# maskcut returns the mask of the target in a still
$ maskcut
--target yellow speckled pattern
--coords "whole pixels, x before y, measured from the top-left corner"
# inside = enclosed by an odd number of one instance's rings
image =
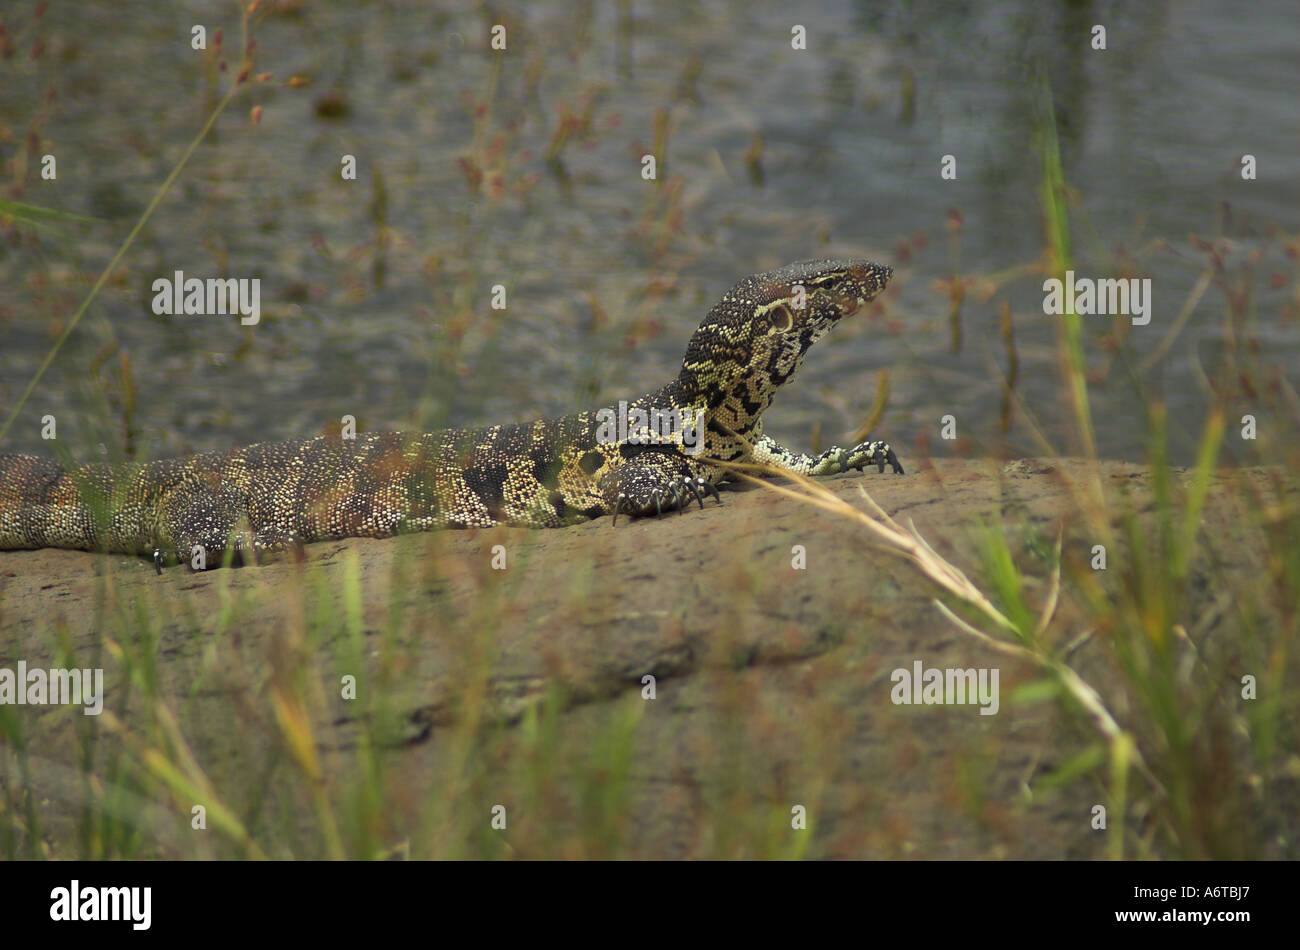
[[[703,445],[687,453],[680,434],[640,443],[609,438],[595,410],[534,422],[421,434],[369,433],[346,440],[328,437],[258,444],[231,451],[120,467],[84,465],[71,472],[39,457],[0,453],[0,549],[58,547],[152,555],[158,560],[189,562],[198,547],[213,567],[228,547],[241,556],[318,540],[500,524],[557,526],[607,514],[649,515],[700,501],[728,476],[717,462],[759,462],[792,472],[824,476],[871,464],[903,471],[888,443],[868,440],[847,451],[836,446],[816,456],[789,451],[762,432],[762,414],[799,368],[811,344],[882,291],[892,275],[889,268],[862,260],[801,262],[746,278],[729,290],[692,335],[677,379],[627,404],[630,411],[690,411],[702,419]]]

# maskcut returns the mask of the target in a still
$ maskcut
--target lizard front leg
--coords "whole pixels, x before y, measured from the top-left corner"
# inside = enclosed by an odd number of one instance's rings
[[[218,566],[229,548],[236,563],[258,563],[260,552],[284,546],[286,540],[272,532],[256,531],[250,526],[247,496],[239,488],[223,483],[212,473],[190,474],[168,490],[158,504],[162,520],[160,534],[162,542],[154,553],[154,565],[159,574],[165,563],[193,563],[193,558],[201,549],[205,568]]]
[[[887,463],[897,475],[905,472],[889,443],[876,440],[863,441],[849,450],[835,446],[815,456],[789,450],[765,434],[755,442],[752,455],[753,461],[797,474],[816,476],[827,476],[853,469],[863,470],[866,465],[877,464],[879,472],[883,473]]]
[[[645,451],[623,462],[602,479],[601,488],[607,507],[613,513],[615,525],[620,512],[636,516],[661,515],[663,511],[687,507],[693,498],[703,507],[703,498],[712,493],[722,503],[717,488],[711,479],[696,473],[685,459],[675,452]]]

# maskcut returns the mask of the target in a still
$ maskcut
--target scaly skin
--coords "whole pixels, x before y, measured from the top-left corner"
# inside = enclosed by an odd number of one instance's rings
[[[619,440],[606,419],[591,411],[528,423],[414,434],[386,433],[257,444],[240,449],[128,466],[84,465],[69,473],[48,459],[0,453],[0,549],[56,547],[152,555],[156,561],[190,561],[200,547],[208,566],[215,566],[228,548],[241,558],[312,541],[350,537],[385,537],[409,531],[505,524],[550,527],[610,514],[648,515],[702,501],[732,474],[719,463],[758,463],[799,474],[824,476],[873,464],[904,472],[889,444],[870,440],[846,450],[835,446],[815,456],[790,451],[763,433],[762,414],[797,371],[812,344],[883,290],[893,272],[870,262],[825,260],[799,263],[743,279],[724,296],[693,334],[676,380],[627,404],[635,435],[646,435],[642,444]],[[689,411],[702,417],[702,445],[696,453],[680,430],[658,435],[638,429],[636,411]],[[802,286],[805,307],[795,309]]]

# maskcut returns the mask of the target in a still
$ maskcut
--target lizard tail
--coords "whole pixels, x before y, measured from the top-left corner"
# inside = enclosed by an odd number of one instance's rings
[[[0,453],[0,550],[26,549],[53,547],[92,550],[97,547],[95,523],[78,482],[53,460],[24,455]],[[100,481],[107,466],[86,466],[84,477],[92,483]]]

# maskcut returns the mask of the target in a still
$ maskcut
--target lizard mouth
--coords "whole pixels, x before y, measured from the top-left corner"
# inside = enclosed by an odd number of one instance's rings
[[[841,312],[840,319],[851,316],[860,310],[867,303],[883,292],[892,277],[892,268],[885,266],[865,263],[859,269],[858,277],[861,283],[869,284],[871,288],[867,296],[850,296],[846,295],[837,299],[837,303]]]
[[[843,319],[854,315],[861,307],[864,301],[860,299],[852,297],[843,297],[835,301],[840,312],[838,319]]]

